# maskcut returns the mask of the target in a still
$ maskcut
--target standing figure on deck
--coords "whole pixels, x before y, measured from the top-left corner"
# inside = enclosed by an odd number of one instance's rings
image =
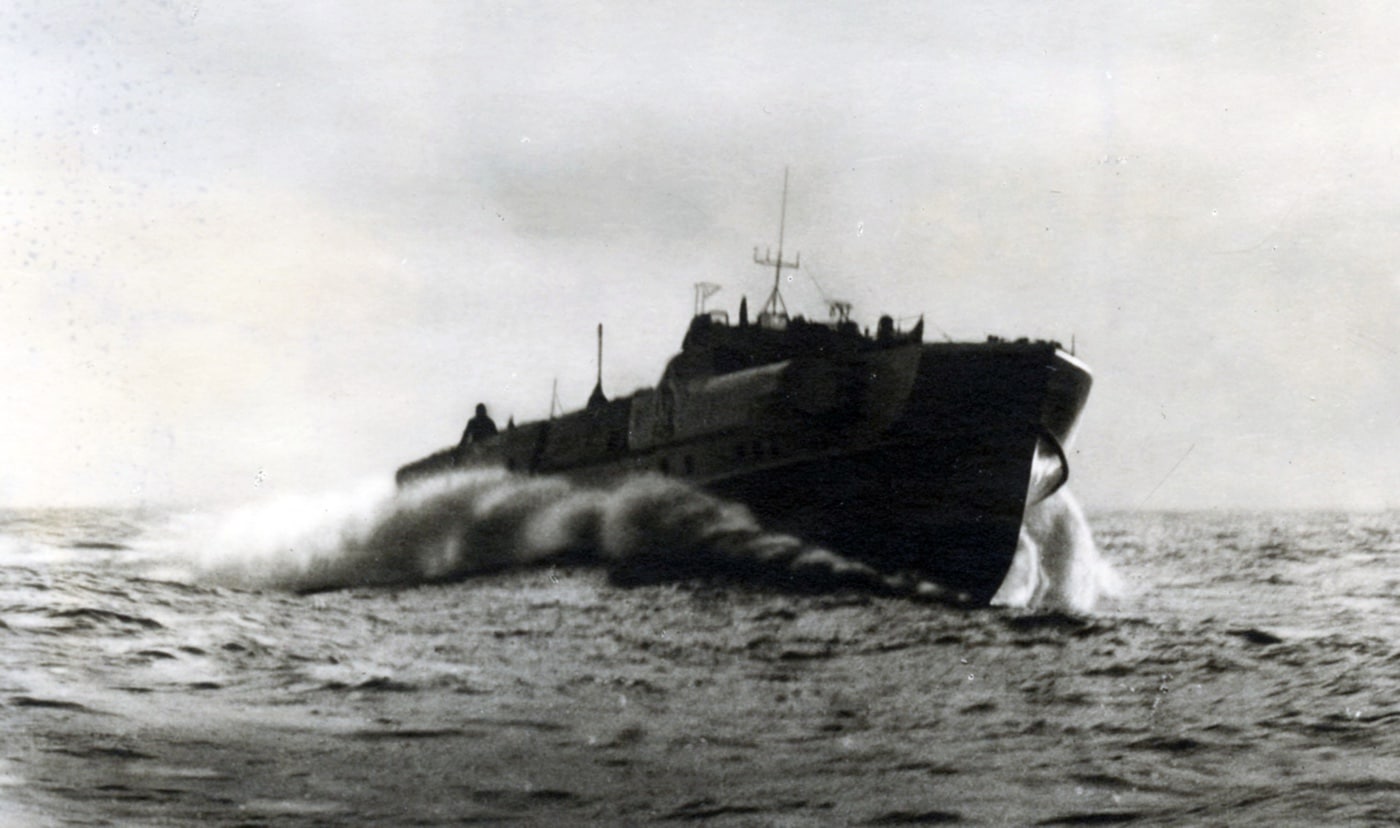
[[[488,416],[486,406],[480,403],[476,407],[474,416],[468,421],[460,442],[461,447],[480,442],[496,435],[498,430],[493,420]]]

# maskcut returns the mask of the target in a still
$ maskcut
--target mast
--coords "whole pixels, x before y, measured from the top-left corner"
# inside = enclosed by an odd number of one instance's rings
[[[787,310],[780,292],[781,275],[783,268],[798,269],[800,265],[800,252],[792,262],[785,261],[783,257],[783,248],[785,229],[785,216],[788,187],[788,168],[785,166],[783,191],[780,215],[780,227],[777,256],[773,257],[770,250],[766,250],[763,258],[759,259],[757,247],[754,248],[754,261],[761,265],[774,267],[774,286],[758,317],[759,325],[766,327],[784,327],[787,320]]]
[[[607,403],[607,399],[602,389],[601,382],[601,375],[603,352],[603,326],[600,322],[597,327],[597,377],[595,387],[590,395],[587,406],[590,409]]]

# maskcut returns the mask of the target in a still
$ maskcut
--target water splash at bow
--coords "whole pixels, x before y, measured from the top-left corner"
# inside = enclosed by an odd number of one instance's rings
[[[1119,596],[1122,591],[1120,578],[1100,554],[1080,504],[1066,486],[1043,499],[1027,506],[1012,567],[992,601],[993,605],[1035,609],[1089,612],[1102,600]]]

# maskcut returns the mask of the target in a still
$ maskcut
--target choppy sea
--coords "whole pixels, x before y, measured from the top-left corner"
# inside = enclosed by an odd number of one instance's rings
[[[1019,577],[993,609],[950,608],[919,584],[762,531],[741,509],[654,479],[606,491],[478,474],[399,494],[386,483],[324,497],[281,500],[215,514],[154,510],[0,510],[0,825],[913,825],[1368,825],[1400,821],[1400,513],[1094,513],[1084,523],[1072,502],[1027,537]]]

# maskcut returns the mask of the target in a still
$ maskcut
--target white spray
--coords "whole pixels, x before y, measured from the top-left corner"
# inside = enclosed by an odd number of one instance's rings
[[[190,579],[227,586],[307,591],[359,586],[409,584],[463,578],[479,573],[552,561],[591,561],[603,565],[615,582],[635,584],[693,577],[723,577],[799,589],[849,587],[935,600],[945,597],[938,587],[903,576],[886,574],[788,535],[766,532],[746,508],[675,480],[651,475],[633,477],[607,488],[582,487],[557,478],[519,476],[502,470],[461,472],[435,477],[398,490],[388,481],[376,481],[339,495],[287,498],[235,510],[208,528],[182,534],[201,538]],[[1112,573],[1099,558],[1081,510],[1067,490],[1029,507],[1012,570],[993,603],[1009,606],[1087,611],[1111,588]]]
[[[789,588],[812,589],[845,586],[927,596],[931,586],[891,577],[790,536],[765,531],[745,507],[713,496],[678,481],[648,474],[629,478],[610,488],[583,488],[557,478],[519,476],[500,471],[469,471],[440,476],[397,490],[387,483],[369,485],[341,497],[285,499],[238,510],[223,519],[201,548],[191,577],[203,582],[246,588],[271,588],[303,591],[367,585],[409,584],[466,577],[476,573],[560,560],[596,561],[605,566],[614,581],[632,584],[710,575],[781,583]]]
[[[1080,504],[1066,486],[1050,495],[1027,506],[1012,567],[992,601],[993,605],[1045,610],[1089,612],[1102,600],[1120,596],[1122,589],[1120,578],[1100,554]]]

